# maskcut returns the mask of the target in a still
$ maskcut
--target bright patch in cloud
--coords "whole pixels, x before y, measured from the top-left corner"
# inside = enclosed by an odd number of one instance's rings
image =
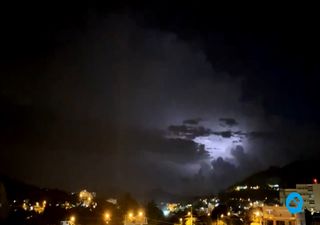
[[[193,139],[193,141],[199,144],[203,144],[205,146],[205,150],[210,154],[210,157],[215,158],[221,157],[224,158],[232,158],[231,151],[231,150],[237,146],[242,146],[244,145],[246,141],[246,137],[244,135],[238,134],[233,134],[229,137],[223,137],[220,135],[214,134],[212,134],[208,136],[200,136]]]

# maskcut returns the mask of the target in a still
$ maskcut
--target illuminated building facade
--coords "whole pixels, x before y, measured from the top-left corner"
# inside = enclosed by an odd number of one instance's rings
[[[291,192],[295,192],[299,193],[302,197],[304,201],[304,208],[307,209],[312,212],[320,212],[320,184],[315,183],[313,184],[296,184],[296,188],[294,189],[281,189],[280,192],[280,201],[282,205],[285,205],[285,202],[287,197]]]
[[[129,212],[126,216],[125,214],[124,223],[122,224],[127,225],[144,225],[148,224],[147,219],[147,218],[143,212],[141,211],[140,211],[136,214],[132,213],[134,212]]]
[[[294,214],[296,215],[291,214],[285,206],[266,206],[262,207],[262,213],[261,215],[257,214],[258,217],[261,216],[261,219],[259,220],[259,224],[264,225],[305,225],[304,213],[298,214]]]

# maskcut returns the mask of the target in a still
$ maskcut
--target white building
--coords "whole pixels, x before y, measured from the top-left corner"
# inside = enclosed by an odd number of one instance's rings
[[[280,201],[282,205],[285,205],[286,199],[288,195],[292,192],[296,192],[300,194],[302,196],[304,203],[304,209],[308,209],[312,212],[320,212],[320,184],[314,183],[316,184],[296,184],[296,188],[294,189],[281,189],[280,192]]]
[[[74,225],[74,223],[70,221],[60,221],[60,225]]]

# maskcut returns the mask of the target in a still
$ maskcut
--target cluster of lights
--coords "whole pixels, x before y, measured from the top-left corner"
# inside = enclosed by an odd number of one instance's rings
[[[279,191],[280,189],[280,188],[279,184],[268,184],[268,187],[273,190]]]
[[[41,205],[39,202],[37,202],[33,205],[28,203],[28,200],[24,200],[22,206],[22,208],[26,211],[35,211],[35,212],[40,214],[43,213],[46,207],[47,202],[44,200]]]
[[[76,218],[74,215],[71,215],[67,220],[68,223],[71,224],[75,224]],[[109,223],[110,219],[111,221],[111,216],[107,211],[104,215],[104,221],[107,223]]]
[[[65,203],[60,205],[62,206],[61,207],[65,209],[70,209],[74,207],[75,207],[75,205],[68,203],[70,202],[65,201]]]
[[[125,218],[125,221],[132,223],[139,224],[147,224],[146,219],[145,215],[144,217],[144,212],[140,210],[140,211],[137,212],[137,214],[135,214],[131,211],[129,212]]]
[[[76,218],[73,214],[72,216],[70,216],[68,220],[67,220],[69,224],[74,225],[76,220]]]
[[[93,201],[95,196],[95,194],[93,191],[92,193],[87,191],[88,190],[83,190],[79,193],[79,197],[80,205],[84,207],[91,207],[95,208],[97,204]]]
[[[257,186],[251,186],[249,187],[248,185],[245,185],[241,186],[236,186],[235,189],[236,191],[247,190],[247,189],[256,190],[260,189],[260,186],[256,185]]]
[[[104,215],[104,220],[108,225],[109,221],[110,223],[111,217],[110,213],[106,212]]]
[[[170,212],[174,212],[178,210],[178,204],[176,203],[167,203],[167,210]]]
[[[171,203],[161,202],[161,209],[162,211],[164,216],[167,217],[171,214],[169,213],[175,213],[179,211],[184,211],[189,209],[193,206],[190,204],[184,204],[186,205],[179,203]],[[199,201],[203,206],[200,209],[202,212],[209,216],[211,211],[216,207],[219,206],[219,199],[215,197],[211,198],[200,198]]]
[[[257,190],[261,188],[257,185],[255,186],[250,186],[250,189],[255,190]]]
[[[249,187],[246,185],[244,186],[236,186],[235,189],[236,191],[245,190]]]
[[[131,212],[129,212],[128,215],[129,218],[133,218],[136,216]],[[137,216],[142,217],[144,215],[143,211],[139,211],[137,215]]]

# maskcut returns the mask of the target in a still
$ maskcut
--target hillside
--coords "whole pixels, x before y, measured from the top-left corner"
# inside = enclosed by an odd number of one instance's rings
[[[3,175],[0,175],[0,182],[4,185],[8,201],[16,200],[21,201],[25,199],[29,199],[34,201],[43,200],[48,200],[51,202],[59,202],[63,201],[72,200],[73,196],[63,191],[55,189],[44,189],[13,179]]]
[[[284,188],[295,187],[295,184],[300,183],[312,183],[313,179],[316,178],[320,179],[320,171],[317,166],[320,165],[320,160],[300,160],[289,164],[283,167],[272,167],[267,170],[257,173],[236,184],[237,185],[257,185],[278,184]]]

